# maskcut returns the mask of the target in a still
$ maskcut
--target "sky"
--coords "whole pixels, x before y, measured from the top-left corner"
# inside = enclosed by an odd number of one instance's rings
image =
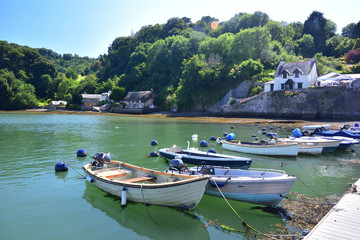
[[[360,21],[360,0],[304,0],[298,1],[286,0],[204,0],[77,0],[0,0],[0,40],[34,48],[45,48],[50,49],[60,54],[68,53],[96,58],[101,55],[106,54],[109,46],[117,37],[129,36],[138,31],[144,26],[166,23],[168,19],[175,17],[189,17],[194,24],[204,16],[210,16],[216,18],[221,22],[227,21],[240,12],[251,13],[258,11],[268,14],[271,20],[289,22],[304,22],[314,10],[323,13],[325,18],[332,20],[337,26],[337,33],[341,33],[342,28],[351,23],[356,23]]]

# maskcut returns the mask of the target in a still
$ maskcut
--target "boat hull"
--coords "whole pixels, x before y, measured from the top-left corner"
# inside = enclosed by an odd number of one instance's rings
[[[260,171],[231,169],[227,170],[214,168],[215,175],[210,175],[210,180],[206,188],[205,193],[213,196],[222,197],[222,194],[229,199],[250,203],[271,206],[275,206],[280,203],[290,190],[296,180],[296,176],[291,176],[282,171],[268,172],[277,170],[266,170]],[[191,168],[192,173],[198,174],[197,169]]]
[[[226,166],[236,168],[244,169],[248,169],[251,165],[253,159],[227,155],[213,154],[209,153],[191,152],[184,150],[183,153],[178,153],[168,152],[169,148],[159,149],[159,154],[163,157],[169,159],[173,159],[176,157],[180,157],[184,163],[196,165],[200,165],[207,164],[205,165]]]
[[[208,177],[202,178],[183,178],[183,176],[176,174],[163,173],[161,172],[140,168],[144,175],[152,175],[158,178],[163,177],[167,177],[170,179],[174,179],[174,182],[168,182],[156,184],[136,183],[130,183],[122,180],[110,179],[105,178],[96,173],[96,171],[91,171],[91,165],[84,165],[83,169],[86,175],[91,178],[94,185],[106,192],[119,198],[122,198],[122,190],[126,188],[126,200],[128,201],[173,207],[177,207],[185,209],[192,209],[198,205],[204,193],[208,181]]]
[[[295,157],[298,155],[299,149],[299,144],[293,143],[295,144],[271,144],[267,145],[261,144],[246,143],[245,145],[242,141],[241,144],[233,142],[226,141],[222,141],[222,146],[223,148],[228,150],[246,153],[261,155],[275,156],[286,157]]]

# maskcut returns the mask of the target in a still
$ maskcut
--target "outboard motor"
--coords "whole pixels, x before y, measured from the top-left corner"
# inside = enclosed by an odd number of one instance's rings
[[[111,162],[111,160],[110,153],[106,154],[101,152],[102,153],[96,153],[93,158],[101,165],[99,166],[104,166],[102,165],[107,164]]]
[[[209,175],[213,175],[215,174],[215,170],[213,166],[205,165],[203,165],[200,170],[199,173],[204,174],[205,176],[205,174]]]
[[[170,160],[169,163],[169,170],[175,171],[184,172],[185,169],[187,169],[186,165],[183,162],[181,158],[179,158],[175,157],[175,158]]]

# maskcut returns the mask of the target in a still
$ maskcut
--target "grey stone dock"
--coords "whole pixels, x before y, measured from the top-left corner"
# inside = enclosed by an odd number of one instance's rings
[[[352,185],[352,191],[345,193],[341,199],[304,239],[309,240],[325,240],[353,239],[360,240],[360,179]]]

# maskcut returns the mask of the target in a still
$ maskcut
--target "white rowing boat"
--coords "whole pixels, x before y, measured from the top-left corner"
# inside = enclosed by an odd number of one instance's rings
[[[205,187],[209,181],[209,177],[205,176],[191,176],[167,173],[136,166],[126,163],[118,161],[111,161],[110,163],[100,167],[93,163],[90,163],[83,166],[83,170],[87,176],[89,181],[102,190],[122,199],[122,202],[130,201],[139,202],[146,204],[151,204],[188,209],[192,209],[196,207],[200,201],[205,191]]]

